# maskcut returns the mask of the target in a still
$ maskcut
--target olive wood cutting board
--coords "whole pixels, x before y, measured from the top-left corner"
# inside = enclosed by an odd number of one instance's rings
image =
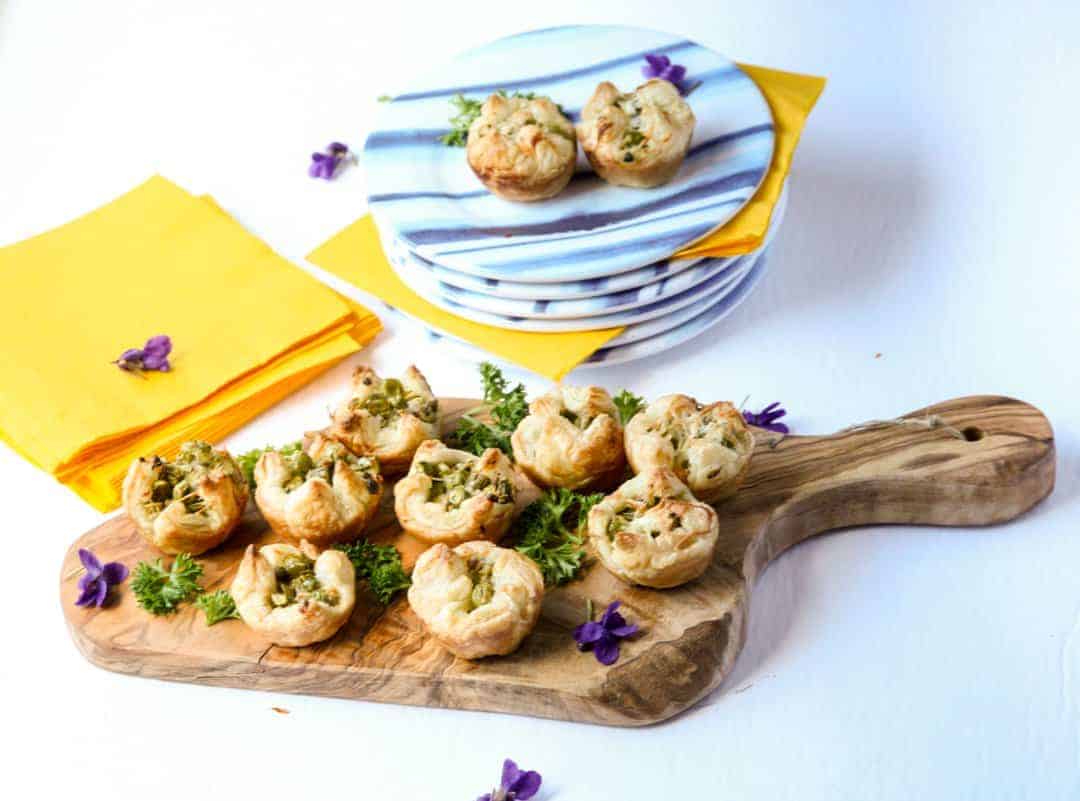
[[[110,605],[100,610],[76,608],[77,548],[90,548],[104,561],[118,560],[129,566],[159,556],[138,534],[125,515],[117,515],[79,538],[68,550],[61,569],[60,598],[70,632],[79,650],[95,665],[122,673],[185,682],[449,708],[494,711],[614,725],[642,725],[661,721],[685,710],[718,686],[731,670],[746,637],[751,586],[770,561],[805,538],[837,528],[885,523],[971,526],[1001,523],[1019,516],[1049,494],[1055,481],[1055,451],[1052,429],[1044,415],[1028,404],[1006,397],[976,396],[949,401],[906,415],[907,421],[939,420],[949,428],[910,422],[858,426],[829,436],[785,436],[755,429],[757,442],[749,474],[737,496],[718,505],[722,531],[714,564],[701,578],[677,589],[660,591],[629,586],[593,562],[576,581],[547,593],[537,627],[514,655],[471,662],[454,657],[426,635],[402,594],[386,609],[362,586],[352,620],[330,641],[301,649],[272,646],[235,619],[207,628],[201,611],[188,604],[172,617],[156,618],[138,608],[126,582],[114,590]],[[576,648],[571,630],[583,620],[588,599],[598,609],[619,598],[628,619],[641,625],[641,634],[625,643],[616,665],[607,668]],[[227,544],[201,557],[206,589],[228,588],[245,545],[274,539],[253,506]],[[366,532],[372,540],[398,544],[410,569],[423,545],[400,533],[393,515],[389,487],[382,511]],[[447,431],[476,400],[444,399]]]

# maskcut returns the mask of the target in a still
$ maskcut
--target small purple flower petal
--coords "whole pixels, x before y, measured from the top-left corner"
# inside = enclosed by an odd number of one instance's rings
[[[103,568],[102,564],[95,554],[88,550],[80,548],[78,552],[79,559],[86,571],[85,576],[96,578],[102,574]]]
[[[607,629],[608,632],[618,638],[628,638],[638,633],[639,629],[638,624],[628,624],[617,627]]]
[[[686,68],[682,65],[672,65],[660,76],[663,78],[677,85],[682,81],[686,74]]]
[[[171,338],[167,335],[157,335],[147,340],[144,346],[143,351],[145,355],[155,355],[166,356],[171,352],[172,346]]]
[[[521,772],[516,763],[511,759],[508,758],[504,760],[500,783],[500,788],[504,790],[508,790],[521,774]]]
[[[773,402],[757,413],[745,409],[741,412],[745,423],[778,433],[787,434],[790,430],[786,424],[777,421],[786,415],[787,411],[780,407],[780,402]]]
[[[485,793],[485,794],[477,798],[476,801],[492,801],[492,797],[491,793]]]
[[[542,783],[542,777],[537,771],[520,772],[517,778],[512,784],[506,787],[514,801],[525,801],[536,795]]]
[[[117,562],[111,562],[104,565],[102,569],[101,576],[110,586],[118,584],[124,581],[129,576],[129,571],[127,567],[121,563]]]
[[[80,576],[77,582],[77,588],[82,592],[99,580],[100,576],[87,572]]]
[[[97,596],[99,592],[99,586],[103,583],[96,581],[92,581],[82,588],[81,593],[74,603],[78,606],[83,607],[94,605],[101,605],[96,603]]]
[[[335,156],[343,156],[349,152],[348,146],[339,142],[331,142],[327,148],[328,152]]]
[[[652,78],[660,77],[662,73],[670,64],[670,58],[665,55],[659,54],[647,54],[643,57],[648,62],[647,66],[642,67],[643,77]]]
[[[606,666],[610,666],[618,660],[619,654],[619,647],[618,640],[613,637],[606,637],[594,646],[594,653],[598,661]]]
[[[601,616],[600,623],[606,627],[612,622],[616,625],[621,625],[625,622],[621,615],[617,611],[621,605],[621,601],[617,600],[610,603]]]
[[[594,643],[603,637],[605,633],[604,627],[601,623],[594,621],[589,621],[576,627],[573,633],[575,641],[580,645],[586,645]]]

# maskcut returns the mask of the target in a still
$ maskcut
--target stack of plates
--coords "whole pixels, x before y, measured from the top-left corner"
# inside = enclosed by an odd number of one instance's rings
[[[737,257],[675,260],[672,255],[724,225],[751,199],[769,167],[775,142],[769,106],[752,80],[728,59],[693,42],[655,31],[614,26],[580,26],[539,31],[500,40],[462,55],[390,102],[364,150],[372,210],[387,254],[398,276],[419,295],[452,314],[487,325],[537,332],[559,332],[626,327],[589,361],[611,364],[647,356],[683,342],[715,324],[749,294],[764,272],[768,247],[782,220],[786,196],[774,213],[768,241],[756,252]],[[507,202],[489,193],[471,173],[463,149],[445,146],[438,137],[447,130],[451,99],[459,94],[480,100],[499,88],[549,95],[575,120],[598,82],[608,79],[625,91],[640,84],[644,54],[664,54],[687,68],[688,82],[700,82],[689,98],[697,120],[693,146],[674,180],[653,190],[616,187],[597,178],[580,155],[577,173],[565,191],[550,200],[530,204]]]

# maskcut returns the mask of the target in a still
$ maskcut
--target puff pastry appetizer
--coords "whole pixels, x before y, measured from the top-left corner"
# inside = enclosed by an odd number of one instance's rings
[[[713,502],[733,495],[747,473],[755,439],[737,409],[729,402],[718,402],[704,406],[689,396],[674,394],[659,398],[633,417],[627,424],[625,438],[627,458],[633,470],[639,472],[655,467],[668,467],[686,484],[698,499]]]
[[[160,550],[168,554],[186,552],[196,556],[224,542],[232,532],[241,518],[249,496],[248,484],[237,464],[225,449],[217,450],[204,441],[194,440],[183,444],[176,459],[170,462],[157,457],[135,459],[126,476],[122,487],[124,509],[143,537]]]
[[[623,435],[616,408],[609,394],[599,386],[582,387],[555,387],[529,404],[529,413],[518,425],[511,438],[515,461],[533,481],[544,487],[562,487],[576,490],[609,487],[617,483],[625,470]]]
[[[719,533],[718,515],[712,507],[695,499],[688,488],[671,471],[664,469],[648,469],[626,482],[614,493],[590,510],[587,524],[589,541],[602,564],[611,572],[630,583],[656,588],[668,588],[680,585],[699,577],[712,561]]]
[[[534,627],[539,617],[544,590],[541,572],[534,562],[515,550],[498,547],[488,542],[468,542],[453,548],[441,543],[433,546],[420,556],[415,566],[408,594],[409,604],[432,636],[457,657],[472,659],[511,653]]]
[[[418,445],[426,439],[437,438],[440,433],[439,404],[423,375],[411,365],[399,379],[392,378],[382,379],[368,366],[360,366],[353,372],[350,397],[339,405],[331,415],[332,424],[328,433],[358,455],[370,455],[378,458],[382,471],[390,476],[406,471]]]
[[[274,533],[296,540],[307,540],[320,546],[355,538],[377,511],[383,488],[383,481],[377,459],[355,455],[339,442],[316,432],[302,451],[285,454],[270,450],[261,455],[254,468],[256,484],[255,501]]]
[[[651,79],[630,93],[622,93],[610,82],[603,82],[598,85],[592,97],[583,108],[577,130],[583,150],[596,173],[607,182],[624,186],[645,188],[658,186],[668,181],[676,174],[689,149],[695,123],[694,114],[675,86],[664,79]]]
[[[247,547],[230,590],[240,616],[244,623],[277,645],[299,647],[327,639],[336,633],[349,618],[355,605],[355,568],[343,551],[331,550],[320,553],[305,540],[299,547],[286,544],[271,544],[256,550],[252,544]]]
[[[437,440],[428,440],[417,449],[409,473],[395,485],[395,511],[399,522],[404,530],[428,542],[453,545],[471,540],[499,541],[508,529],[515,511],[516,481],[515,472],[508,458],[499,449],[489,448],[479,457],[464,451],[450,449]]]
[[[467,141],[467,160],[474,173],[493,194],[511,201],[538,201],[552,197],[563,190],[573,175],[576,159],[576,138],[574,126],[553,101],[545,97],[507,96],[497,92],[488,97],[469,129]]]

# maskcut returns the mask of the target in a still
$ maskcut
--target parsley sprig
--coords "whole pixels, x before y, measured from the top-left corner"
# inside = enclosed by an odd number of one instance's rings
[[[439,138],[444,145],[455,147],[465,147],[467,143],[468,130],[474,120],[480,115],[483,101],[467,98],[459,93],[449,100],[457,113],[450,116],[451,130]]]
[[[212,593],[204,593],[198,596],[195,601],[195,606],[203,610],[205,614],[207,627],[228,619],[236,619],[240,618],[234,599],[227,590],[222,589]]]
[[[254,469],[259,458],[264,452],[276,451],[284,456],[297,453],[302,450],[302,444],[299,440],[276,448],[269,445],[263,448],[256,448],[239,455],[236,460],[250,487],[254,489],[256,485],[254,474]]]
[[[633,416],[643,409],[646,405],[643,398],[623,389],[621,392],[614,396],[612,400],[618,411],[621,424],[625,426]]]
[[[481,379],[483,387],[483,397],[491,422],[487,423],[479,420],[470,414],[465,414],[459,421],[457,427],[448,438],[450,446],[479,455],[488,448],[498,448],[508,455],[512,453],[510,437],[520,421],[528,414],[528,404],[524,385],[520,383],[511,388],[499,368],[488,362],[480,364]]]
[[[396,593],[409,587],[411,581],[402,564],[400,553],[392,545],[376,545],[363,538],[352,543],[335,545],[335,548],[345,553],[355,567],[357,580],[367,580],[371,588],[382,604],[388,605]]]
[[[160,558],[152,562],[140,562],[136,565],[131,583],[131,588],[139,606],[154,615],[167,615],[176,611],[180,604],[190,600],[202,591],[198,582],[203,574],[203,567],[187,553],[180,553],[176,557],[170,569],[166,571]]]
[[[558,488],[550,490],[526,508],[516,522],[514,531],[518,538],[517,550],[534,560],[540,568],[546,584],[552,586],[564,584],[576,576],[584,564],[585,555],[583,529],[590,509],[604,498],[603,493],[589,494],[577,493],[567,489]]]
[[[450,99],[451,106],[457,111],[450,117],[451,131],[439,137],[439,141],[448,146],[457,147],[465,147],[467,143],[468,133],[470,126],[481,113],[483,101],[466,97],[459,93]],[[535,93],[515,91],[510,95],[504,90],[498,90],[497,94],[505,97],[522,98],[531,100],[536,97]],[[561,113],[563,107],[559,106]]]

